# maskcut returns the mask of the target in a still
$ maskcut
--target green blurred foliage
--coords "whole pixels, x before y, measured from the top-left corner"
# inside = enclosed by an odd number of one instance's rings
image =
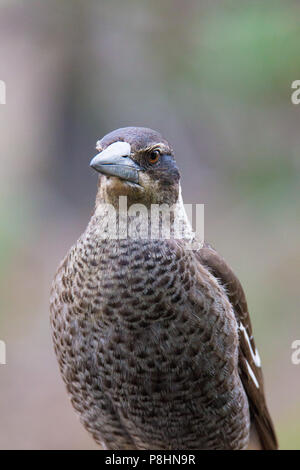
[[[246,2],[230,1],[213,10],[206,18],[195,26],[195,46],[186,57],[186,62],[190,70],[190,76],[198,85],[223,96],[225,100],[241,100],[247,102],[259,102],[262,106],[268,102],[273,104],[288,99],[290,91],[287,87],[293,77],[298,77],[300,61],[299,46],[300,22],[299,24],[300,5],[295,4],[293,8],[288,8],[287,4],[279,1],[265,2],[258,1]]]

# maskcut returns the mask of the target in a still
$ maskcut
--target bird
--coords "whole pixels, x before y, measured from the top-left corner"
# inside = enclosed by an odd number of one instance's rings
[[[82,423],[102,450],[276,450],[278,445],[273,423],[266,404],[260,357],[255,345],[245,293],[239,280],[222,256],[206,241],[198,240],[189,223],[183,204],[180,173],[171,145],[159,132],[143,127],[126,127],[110,132],[96,143],[97,154],[89,164],[99,175],[95,207],[86,229],[69,251],[59,266],[51,288],[50,313],[52,336],[60,371],[72,404]],[[157,228],[151,218],[151,208],[162,206],[171,208],[169,237],[161,233],[161,216]],[[173,226],[178,219],[184,228],[184,236],[180,237]],[[145,231],[142,221],[151,223]],[[144,207],[149,213],[141,219]],[[128,233],[129,224],[136,228]]]

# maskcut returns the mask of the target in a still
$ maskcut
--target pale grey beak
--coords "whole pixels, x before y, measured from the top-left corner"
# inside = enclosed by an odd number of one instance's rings
[[[91,160],[90,165],[92,168],[101,173],[110,176],[115,176],[130,182],[139,183],[139,172],[142,168],[130,158],[131,150],[130,144],[126,142],[115,142],[97,155]]]

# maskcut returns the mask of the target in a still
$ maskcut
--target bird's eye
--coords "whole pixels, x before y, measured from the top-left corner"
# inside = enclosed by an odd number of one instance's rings
[[[149,163],[153,165],[154,164],[156,164],[159,160],[161,155],[159,150],[153,150],[149,155]]]

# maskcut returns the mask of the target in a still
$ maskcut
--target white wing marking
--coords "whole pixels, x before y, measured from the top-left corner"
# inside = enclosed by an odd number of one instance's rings
[[[239,328],[243,333],[245,337],[248,344],[251,355],[254,362],[257,367],[261,367],[261,360],[258,352],[256,348],[254,354],[250,341],[249,337],[245,328],[242,323],[240,323]]]

